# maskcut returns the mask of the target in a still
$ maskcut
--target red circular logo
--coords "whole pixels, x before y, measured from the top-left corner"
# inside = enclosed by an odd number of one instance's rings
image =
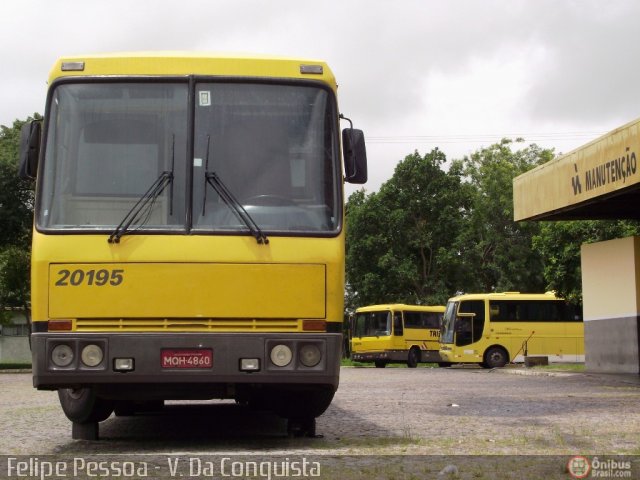
[[[588,459],[583,456],[575,456],[570,458],[567,464],[567,469],[570,474],[573,478],[580,479],[586,478],[591,469],[591,466]]]

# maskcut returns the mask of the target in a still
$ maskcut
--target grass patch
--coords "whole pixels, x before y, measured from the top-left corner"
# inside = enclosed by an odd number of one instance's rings
[[[545,366],[536,366],[531,368],[535,370],[546,371],[556,371],[563,372],[561,371],[572,372],[585,372],[585,365],[581,363],[555,363]]]
[[[0,370],[8,370],[27,369],[31,369],[33,364],[29,363],[0,363]]]
[[[364,367],[375,367],[374,362],[360,362],[354,361],[351,359],[342,358],[341,362],[341,366]],[[399,362],[397,363],[388,363],[385,368],[408,368],[406,363]],[[439,366],[435,363],[419,363],[417,368],[433,368]]]
[[[369,366],[373,366],[373,363],[364,363],[353,361],[352,359],[348,358],[342,358],[341,361],[341,366],[353,366],[360,367]]]

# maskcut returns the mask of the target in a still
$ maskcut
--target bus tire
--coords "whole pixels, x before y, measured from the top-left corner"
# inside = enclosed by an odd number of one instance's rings
[[[421,354],[420,350],[416,347],[412,347],[409,351],[408,355],[407,364],[408,368],[416,368],[420,359]]]
[[[506,351],[501,347],[491,347],[485,352],[484,359],[482,366],[486,368],[500,368],[505,366],[508,361],[508,356]]]
[[[387,364],[386,361],[380,360],[375,360],[374,363],[375,367],[378,368],[385,368]]]
[[[97,397],[92,388],[67,388],[65,389],[58,389],[59,400],[64,413],[72,422],[81,424],[99,422],[105,420],[110,416],[114,409],[114,402],[103,398]]]

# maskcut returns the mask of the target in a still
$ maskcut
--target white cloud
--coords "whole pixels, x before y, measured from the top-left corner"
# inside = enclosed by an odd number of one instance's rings
[[[174,50],[239,51],[327,59],[338,79],[341,108],[371,140],[368,149],[373,190],[391,175],[396,162],[415,149],[425,152],[437,145],[450,157],[458,157],[515,132],[546,146],[566,151],[589,140],[583,136],[557,135],[562,132],[602,132],[640,116],[640,69],[637,65],[640,43],[635,40],[640,7],[636,0],[588,1],[524,0],[404,0],[399,2],[364,0],[318,2],[239,0],[136,0],[23,0],[5,3],[0,21],[0,41],[5,47],[0,55],[3,67],[0,94],[0,124],[7,125],[36,111],[43,112],[48,70],[59,55],[109,51]]]

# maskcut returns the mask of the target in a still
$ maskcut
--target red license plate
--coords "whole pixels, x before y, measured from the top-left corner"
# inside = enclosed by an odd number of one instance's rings
[[[161,352],[161,368],[182,369],[192,369],[211,368],[213,363],[213,355],[211,349],[163,349]]]

